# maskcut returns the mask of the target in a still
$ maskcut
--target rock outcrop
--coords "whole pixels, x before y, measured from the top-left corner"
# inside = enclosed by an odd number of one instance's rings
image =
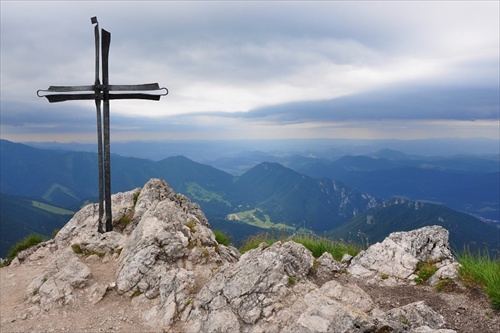
[[[443,270],[435,277],[445,277],[443,278],[458,277],[452,273],[456,271],[455,267],[459,264],[453,256],[449,247],[449,232],[445,229],[439,226],[431,226],[407,232],[395,232],[390,234],[383,242],[372,245],[367,250],[360,253],[352,260],[349,266],[348,271],[351,275],[367,279],[380,279],[380,275],[386,277],[387,282],[413,282],[417,277],[415,274],[419,262],[429,262],[434,264],[438,268],[447,267],[451,272]]]
[[[242,255],[234,248],[218,244],[208,222],[199,206],[181,194],[177,194],[162,180],[152,179],[143,188],[113,195],[114,231],[103,234],[97,233],[97,205],[91,204],[81,209],[53,239],[32,251],[26,260],[43,252],[53,258],[42,273],[33,280],[26,291],[28,300],[42,311],[56,311],[83,296],[95,305],[112,293],[130,299],[131,306],[150,327],[152,331],[183,332],[387,332],[451,333],[443,316],[427,305],[424,300],[387,309],[381,309],[356,281],[360,279],[375,284],[409,285],[414,283],[418,262],[426,262],[439,268],[435,281],[445,278],[455,279],[457,263],[449,249],[447,231],[440,227],[428,227],[408,232],[393,233],[382,242],[373,245],[353,258],[338,262],[328,253],[316,259],[304,246],[292,241],[278,242],[270,246],[264,244]],[[95,278],[92,269],[94,263],[104,263],[115,269],[111,280],[104,282]]]

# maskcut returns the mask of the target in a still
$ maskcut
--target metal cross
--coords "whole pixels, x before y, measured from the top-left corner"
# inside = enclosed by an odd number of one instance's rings
[[[97,17],[92,17],[91,22],[95,25],[94,29],[95,41],[95,80],[93,85],[77,86],[51,86],[46,90],[38,90],[36,94],[40,97],[46,97],[50,103],[72,100],[95,100],[97,119],[98,161],[99,191],[99,211],[98,232],[104,233],[102,221],[104,212],[103,205],[103,201],[105,202],[106,226],[106,231],[112,231],[111,192],[110,157],[109,101],[113,99],[129,99],[160,100],[161,96],[167,95],[169,91],[165,88],[160,88],[158,83],[153,83],[134,85],[109,85],[108,63],[111,34],[102,28],[101,52],[102,50],[102,84],[100,83],[99,74],[99,46],[100,38]],[[102,114],[103,120],[103,124],[101,124],[101,101],[104,105]]]

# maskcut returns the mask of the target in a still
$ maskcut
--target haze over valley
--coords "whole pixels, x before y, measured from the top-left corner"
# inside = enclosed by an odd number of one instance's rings
[[[495,143],[484,140],[458,141],[452,144],[452,140],[433,141],[432,152],[449,152],[444,155],[420,155],[416,153],[430,142],[408,141],[358,141],[299,140],[269,142],[266,149],[265,141],[229,143],[225,146],[222,142],[193,143],[159,142],[154,143],[138,142],[115,144],[112,149],[118,151],[128,148],[128,155],[140,154],[159,155],[163,151],[165,158],[156,160],[112,154],[112,193],[139,188],[151,178],[165,179],[174,190],[184,194],[199,204],[214,228],[224,230],[238,243],[250,235],[262,232],[309,232],[361,242],[379,242],[391,232],[438,224],[450,229],[452,243],[458,248],[468,245],[481,248],[485,245],[493,251],[499,249],[499,157],[494,152]],[[53,230],[62,227],[83,204],[97,201],[97,158],[95,153],[78,150],[93,150],[91,146],[50,143],[24,144],[1,140],[2,257],[14,242],[31,232],[50,236]],[[177,152],[183,148],[190,154],[210,163],[201,163],[181,155],[167,156]],[[461,154],[460,149],[481,146],[475,154]],[[407,146],[407,152],[382,147],[395,147]]]

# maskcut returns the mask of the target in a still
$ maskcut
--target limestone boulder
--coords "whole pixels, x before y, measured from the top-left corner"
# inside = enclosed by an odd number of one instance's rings
[[[57,234],[54,239],[55,243],[58,248],[72,247],[75,251],[86,255],[95,254],[102,256],[108,253],[120,252],[125,242],[125,237],[120,231],[128,225],[135,212],[135,201],[141,189],[136,189],[131,191],[116,194],[112,195],[112,211],[114,232],[97,233],[99,217],[97,203],[87,205],[77,212],[73,217]],[[105,223],[106,218],[104,214],[102,222]]]
[[[196,271],[197,279],[206,279],[215,268],[228,262],[238,261],[239,255],[238,250],[218,244],[205,216],[197,204],[192,203],[183,195],[175,194],[163,180],[151,179],[141,191],[137,199],[136,211],[138,215],[133,216],[135,227],[127,238],[119,258],[118,268],[116,274],[117,289],[120,293],[137,294],[142,294],[151,299],[160,295],[160,288],[162,277],[169,270],[175,268],[182,268],[188,271]]]
[[[285,304],[290,304],[295,297],[292,290],[299,282],[305,279],[314,262],[312,254],[302,245],[292,242],[282,243],[278,242],[267,248],[264,243],[256,249],[246,252],[236,264],[224,266],[215,275],[201,290],[194,300],[194,307],[187,320],[187,331],[192,332],[208,331],[237,332],[242,326],[257,325],[262,321],[268,330],[276,329],[273,322],[270,318],[282,309],[286,308]]]
[[[44,273],[34,279],[27,288],[27,295],[32,303],[39,304],[44,310],[48,310],[55,306],[60,306],[68,304],[75,298],[75,291],[83,289],[91,284],[92,279],[92,275],[90,270],[71,249],[67,249],[59,252],[46,268]]]
[[[412,281],[416,277],[415,272],[420,261],[433,263],[438,267],[456,263],[456,261],[449,247],[449,232],[445,229],[439,226],[430,226],[407,232],[395,232],[390,234],[383,242],[372,245],[365,251],[360,252],[357,256],[353,258],[349,265],[348,272],[354,276],[366,279],[378,278],[381,276],[390,277],[389,281],[406,282]]]

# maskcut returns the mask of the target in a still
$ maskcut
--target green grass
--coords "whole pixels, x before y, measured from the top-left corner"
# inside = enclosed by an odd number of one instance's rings
[[[249,237],[245,240],[239,250],[242,254],[248,251],[256,248],[262,243],[266,243],[267,245],[271,245],[279,240],[279,238],[272,234],[267,232],[263,232],[265,233],[260,233]]]
[[[215,238],[217,242],[218,243],[222,245],[229,246],[231,245],[230,237],[224,232],[219,230],[214,230],[213,233],[214,231]]]
[[[462,266],[459,269],[460,278],[464,284],[471,286],[478,286],[485,290],[490,299],[493,308],[500,311],[500,259],[492,259],[487,251],[479,251],[475,253],[471,252],[470,249],[466,248],[461,252],[456,254],[458,260]]]
[[[133,207],[135,208],[136,205],[140,194],[140,192],[136,193],[135,193],[133,197]]]
[[[19,252],[45,241],[47,239],[43,236],[38,234],[31,234],[26,237],[12,246],[13,247],[9,250],[7,258],[9,261],[15,258]]]
[[[311,235],[289,236],[283,233],[276,235],[269,233],[261,233],[250,237],[244,242],[240,249],[241,253],[257,248],[262,242],[271,245],[277,241],[283,241],[292,240],[305,246],[309,250],[310,250],[315,258],[320,257],[323,253],[327,252],[331,254],[335,260],[340,261],[343,255],[347,253],[354,256],[362,250],[361,246],[353,243],[346,243],[342,241],[335,241],[327,238]]]
[[[312,252],[313,256],[317,258],[321,256],[323,253],[327,252],[331,254],[335,260],[340,261],[343,255],[347,253],[352,256],[357,255],[362,249],[359,245],[352,243],[348,243],[341,241],[335,241],[327,238],[310,235],[305,235],[299,236],[292,237],[292,240],[303,245]]]
[[[420,261],[419,263],[418,261],[417,267],[415,272],[418,277],[415,278],[415,282],[422,285],[426,283],[434,274],[438,269],[433,263],[429,262]]]

